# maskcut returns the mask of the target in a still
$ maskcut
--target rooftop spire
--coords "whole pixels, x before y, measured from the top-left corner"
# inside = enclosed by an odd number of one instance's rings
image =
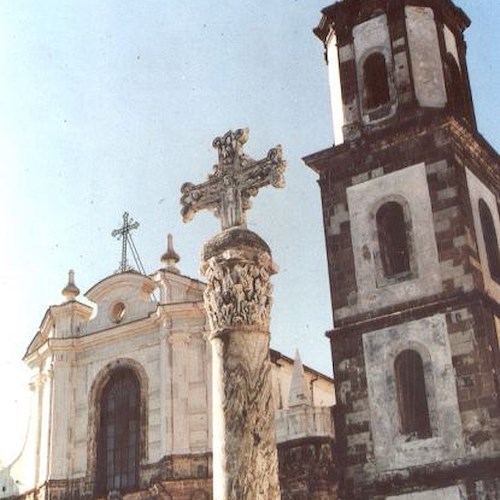
[[[170,272],[179,274],[180,272],[178,268],[176,267],[176,263],[179,262],[180,258],[178,254],[175,251],[173,247],[173,238],[172,234],[168,234],[167,239],[167,249],[165,253],[161,256],[161,261],[164,265],[164,269]]]
[[[64,297],[69,301],[75,300],[75,299],[80,293],[80,292],[79,288],[75,285],[74,276],[74,272],[73,270],[69,270],[68,275],[68,282],[61,292]]]
[[[309,406],[311,405],[311,397],[305,376],[303,367],[298,350],[297,349],[295,356],[293,369],[288,399],[288,407],[290,408],[304,405]]]

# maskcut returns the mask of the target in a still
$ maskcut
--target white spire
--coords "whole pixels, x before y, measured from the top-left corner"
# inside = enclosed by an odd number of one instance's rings
[[[295,356],[293,369],[288,399],[288,407],[290,408],[304,405],[309,406],[311,405],[311,396],[298,350],[297,349]]]

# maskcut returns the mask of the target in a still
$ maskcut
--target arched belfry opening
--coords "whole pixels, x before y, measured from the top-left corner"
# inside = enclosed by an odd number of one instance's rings
[[[411,435],[420,439],[432,436],[430,422],[423,363],[420,354],[414,350],[407,349],[401,352],[396,358],[394,364],[397,393],[397,397],[400,419],[400,429],[402,434],[407,435]]]
[[[399,203],[395,201],[390,201],[383,204],[378,210],[376,214],[376,221],[380,254],[384,275],[385,277],[390,278],[410,271],[410,250],[408,236],[407,225],[405,219],[404,207]]]
[[[497,235],[493,218],[490,209],[484,200],[480,198],[479,203],[479,212],[484,242],[487,258],[489,271],[491,276],[495,281],[500,282],[500,254]]]
[[[363,65],[364,100],[364,107],[367,109],[375,109],[389,102],[390,100],[390,92],[389,88],[388,75],[385,58],[383,54],[379,52],[375,52],[367,57]]]
[[[448,52],[444,58],[444,68],[447,93],[448,109],[458,118],[468,118],[468,110],[466,93],[464,85],[464,79],[460,70],[457,62],[453,55]]]
[[[140,385],[137,377],[133,370],[126,368],[121,368],[114,371],[102,391],[99,403],[100,410],[97,443],[97,467],[96,488],[98,494],[104,494],[112,490],[123,491],[131,490],[138,487],[139,479],[140,439]]]

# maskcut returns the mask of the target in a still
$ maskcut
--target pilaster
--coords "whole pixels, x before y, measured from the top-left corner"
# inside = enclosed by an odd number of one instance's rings
[[[181,332],[173,332],[168,336],[168,341],[171,345],[172,375],[172,411],[173,433],[173,451],[176,453],[186,453],[190,451],[189,446],[189,421],[187,417],[188,413],[189,389],[188,362],[189,364],[189,345],[192,337],[187,333]]]

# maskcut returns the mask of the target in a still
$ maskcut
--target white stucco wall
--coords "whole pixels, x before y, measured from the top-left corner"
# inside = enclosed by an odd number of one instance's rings
[[[460,70],[462,70],[458,53],[457,44],[455,36],[449,28],[444,24],[443,31],[446,49],[447,52],[451,54],[454,58]]]
[[[419,103],[422,107],[443,108],[447,100],[443,69],[436,24],[432,8],[406,6],[405,9],[409,48],[416,96]]]
[[[343,127],[345,123],[340,76],[339,57],[337,43],[337,39],[334,33],[332,33],[328,40],[326,48],[327,52],[328,68],[328,75],[330,91],[330,100],[333,125],[334,143],[336,145],[341,145],[344,141]]]
[[[355,272],[358,293],[351,305],[336,312],[339,317],[367,311],[399,303],[402,297],[409,300],[441,292],[441,280],[430,198],[427,181],[425,165],[422,163],[353,185],[347,189],[349,217],[354,254]],[[415,269],[410,279],[394,283],[385,283],[381,280],[379,266],[380,254],[375,216],[376,211],[385,201],[404,201],[408,204],[411,213],[413,256],[415,260]]]
[[[374,451],[377,469],[382,470],[398,469],[460,457],[463,453],[462,429],[445,315],[439,314],[434,316],[371,332],[363,335],[363,345],[368,387],[371,427],[374,443]],[[412,349],[419,353],[423,361],[428,405],[432,434],[431,438],[410,440],[400,432],[400,422],[394,368],[394,362],[397,355],[405,349]]]

